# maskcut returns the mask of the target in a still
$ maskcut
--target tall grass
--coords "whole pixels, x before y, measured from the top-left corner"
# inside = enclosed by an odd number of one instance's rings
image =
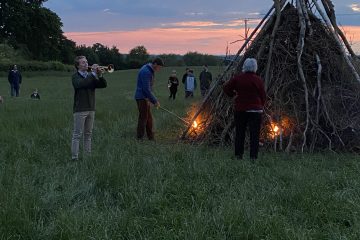
[[[360,239],[360,233],[360,167],[358,155],[325,153],[312,155],[294,155],[276,154],[262,151],[259,161],[253,164],[246,160],[240,161],[232,159],[233,149],[190,145],[178,141],[178,136],[185,127],[176,118],[160,110],[153,109],[156,128],[156,142],[135,141],[137,114],[136,104],[133,97],[137,71],[129,70],[107,75],[108,88],[97,91],[97,105],[92,156],[77,162],[70,162],[70,146],[72,126],[72,104],[73,92],[69,75],[54,74],[24,77],[20,98],[9,98],[7,79],[0,78],[0,95],[5,96],[5,103],[0,106],[0,239]],[[193,100],[184,99],[183,86],[180,85],[177,100],[168,100],[167,79],[172,69],[166,68],[158,74],[154,89],[162,105],[184,117],[189,106],[200,100],[199,90]],[[42,100],[33,102],[29,97],[33,88],[39,88]],[[177,68],[181,74],[184,69]],[[220,69],[211,69],[214,73]],[[201,71],[196,68],[196,75]]]

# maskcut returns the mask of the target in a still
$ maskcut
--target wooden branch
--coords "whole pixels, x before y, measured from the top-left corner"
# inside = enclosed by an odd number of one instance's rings
[[[318,11],[322,17],[330,31],[333,35],[338,45],[343,56],[343,57],[348,65],[357,81],[360,83],[360,77],[356,70],[354,66],[348,57],[342,45],[338,36],[335,32],[329,20],[324,13],[317,2],[317,0],[312,0],[314,3]]]
[[[302,57],[304,45],[306,29],[306,23],[303,11],[302,11],[304,4],[303,0],[297,0],[297,6],[298,14],[299,18],[300,30],[299,40],[297,48],[297,62],[300,79],[302,80],[305,95],[306,111],[306,124],[305,128],[303,132],[303,139],[302,150],[300,151],[304,152],[304,148],[306,144],[306,142],[307,136],[306,136],[309,125],[310,113],[309,107],[308,92],[305,76],[302,65],[301,57]]]
[[[345,35],[338,26],[337,24],[336,17],[335,13],[334,6],[331,0],[321,0],[323,4],[324,8],[331,23],[337,33],[341,38],[343,42],[348,50],[353,59],[358,59],[358,57],[353,50],[348,41]]]
[[[322,67],[320,58],[318,54],[316,54],[316,61],[318,66],[317,77],[317,87],[318,91],[317,102],[317,108],[315,120],[316,123],[319,124],[319,116],[320,108],[322,93],[321,77],[322,71]]]
[[[268,87],[270,78],[270,73],[271,61],[274,47],[274,43],[277,30],[280,23],[281,17],[281,10],[280,3],[278,0],[274,0],[274,4],[276,12],[276,19],[275,23],[270,39],[270,46],[267,63],[266,67],[265,80],[265,88],[267,91]]]

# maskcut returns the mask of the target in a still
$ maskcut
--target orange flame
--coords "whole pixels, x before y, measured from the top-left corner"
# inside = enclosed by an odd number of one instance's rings
[[[195,120],[192,125],[193,128],[197,128],[198,126],[197,122]]]

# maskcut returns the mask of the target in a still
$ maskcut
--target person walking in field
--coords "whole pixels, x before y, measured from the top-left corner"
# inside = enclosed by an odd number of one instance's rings
[[[175,100],[178,87],[179,83],[179,81],[176,75],[176,70],[173,70],[171,75],[170,76],[168,80],[168,86],[170,93],[169,99],[173,98],[173,100]]]
[[[15,97],[13,96],[19,97],[20,87],[20,86],[22,82],[22,76],[20,72],[18,71],[17,66],[18,65],[13,65],[10,71],[9,72],[8,77],[8,81],[10,85],[10,89],[11,97]]]
[[[209,72],[208,67],[207,65],[204,65],[203,70],[200,74],[199,78],[200,82],[200,86],[201,96],[204,98],[210,87],[210,85],[212,81],[212,74]]]
[[[91,68],[91,72],[88,72],[88,62],[85,56],[77,56],[75,59],[75,67],[78,71],[72,75],[72,83],[74,90],[73,117],[74,120],[73,129],[71,150],[72,160],[78,160],[79,150],[79,143],[82,136],[83,136],[83,145],[85,154],[90,155],[91,153],[91,148],[92,134],[95,117],[95,88],[106,88],[107,84],[102,71],[95,63]]]
[[[257,68],[257,61],[253,58],[249,58],[244,61],[242,71],[243,73],[235,75],[227,82],[223,85],[223,91],[229,96],[234,97],[234,117],[236,134],[235,135],[235,155],[238,159],[242,159],[244,152],[244,145],[246,128],[249,124],[250,136],[250,159],[254,160],[258,158],[259,140],[261,121],[264,106],[266,98],[266,95],[263,80],[256,74]]]
[[[193,73],[193,70],[191,69],[189,69],[186,79],[185,84],[185,98],[192,97],[194,97],[194,92],[196,88],[196,79]]]
[[[185,86],[186,81],[190,68],[187,67],[185,70],[185,72],[182,77],[182,82],[184,85]],[[185,90],[185,97],[186,95],[186,88]]]
[[[137,78],[137,84],[135,92],[135,101],[136,99],[139,114],[138,118],[137,131],[137,139],[142,140],[145,134],[145,129],[149,140],[154,140],[153,123],[153,119],[152,114],[150,108],[150,104],[152,104],[156,107],[160,107],[160,103],[157,99],[152,92],[152,88],[156,79],[154,77],[156,72],[160,71],[164,64],[163,60],[160,58],[155,58],[152,62],[144,65],[139,71]]]

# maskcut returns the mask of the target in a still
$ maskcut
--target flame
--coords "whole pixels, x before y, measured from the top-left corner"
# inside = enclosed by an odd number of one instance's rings
[[[281,135],[280,134],[280,127],[273,122],[270,124],[271,126],[270,125],[271,129],[271,133],[272,131],[271,136],[274,140],[277,136]]]
[[[273,128],[273,132],[276,133],[279,131],[279,127],[275,125]]]
[[[197,128],[198,126],[197,122],[195,120],[192,125],[193,128]]]

